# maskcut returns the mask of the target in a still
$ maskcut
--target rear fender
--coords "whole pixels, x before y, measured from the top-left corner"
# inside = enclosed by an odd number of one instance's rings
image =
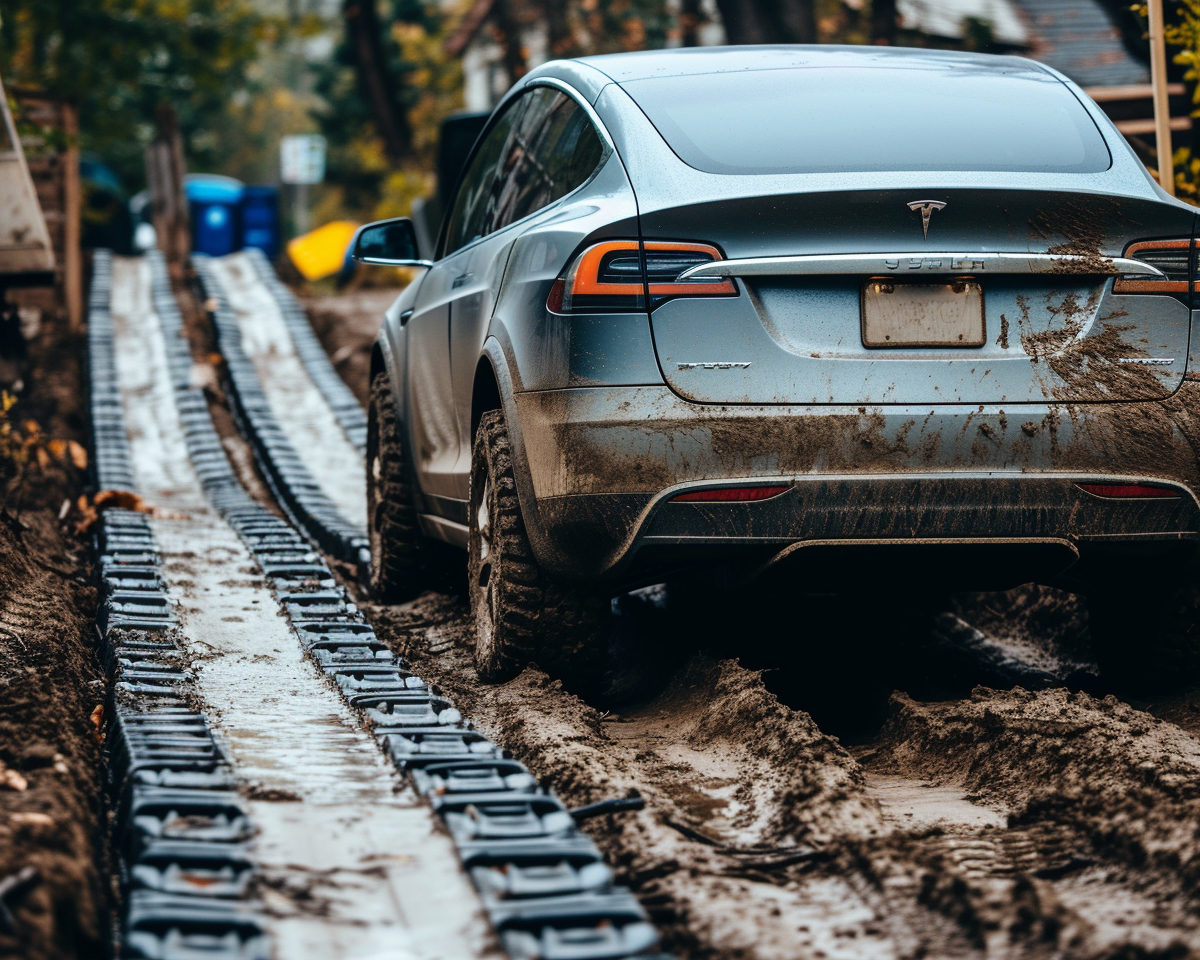
[[[491,365],[498,386],[501,405],[509,436],[516,489],[529,543],[540,566],[553,572],[563,569],[563,563],[546,532],[534,491],[524,435],[514,398],[513,381],[508,357],[499,339],[492,335],[483,346],[483,359]]]

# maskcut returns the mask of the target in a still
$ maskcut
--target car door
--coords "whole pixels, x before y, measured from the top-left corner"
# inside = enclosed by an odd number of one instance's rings
[[[535,85],[521,96],[493,184],[485,219],[486,235],[463,250],[460,271],[451,283],[457,285],[451,299],[451,359],[459,448],[455,478],[456,495],[464,502],[468,496],[472,436],[471,431],[472,389],[476,369],[512,246],[529,218],[580,186],[594,171],[604,153],[604,144],[582,107],[558,87]]]
[[[444,239],[444,253],[425,276],[406,324],[408,345],[406,383],[408,420],[415,470],[427,511],[462,523],[455,473],[459,443],[450,355],[451,302],[459,293],[470,255],[470,242],[486,234],[487,204],[500,163],[516,115],[513,104],[490,125],[461,179],[455,210]]]

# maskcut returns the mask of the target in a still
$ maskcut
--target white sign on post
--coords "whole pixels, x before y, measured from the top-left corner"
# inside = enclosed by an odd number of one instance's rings
[[[280,148],[281,168],[282,183],[300,185],[320,184],[325,178],[326,139],[322,135],[306,134],[282,137]]]

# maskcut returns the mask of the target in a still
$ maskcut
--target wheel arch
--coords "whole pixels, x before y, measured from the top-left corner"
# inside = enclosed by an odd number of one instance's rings
[[[472,390],[470,431],[469,436],[473,441],[483,414],[490,410],[503,409],[499,383],[491,358],[485,353],[479,360],[475,372]]]
[[[492,395],[481,392],[478,399],[472,396],[472,425],[471,440],[473,444],[479,420],[487,409],[501,409],[509,434],[511,453],[518,497],[530,545],[540,565],[559,575],[564,571],[563,558],[557,554],[543,524],[538,501],[534,489],[526,449],[525,439],[514,399],[513,376],[505,349],[496,333],[502,337],[508,346],[504,330],[493,332],[485,342],[482,355],[476,369],[476,386],[483,384],[485,390],[495,390],[493,407],[488,405],[493,399]]]

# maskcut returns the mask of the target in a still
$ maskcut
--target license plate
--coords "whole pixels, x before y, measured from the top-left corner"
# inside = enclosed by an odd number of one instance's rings
[[[862,296],[862,342],[867,347],[975,347],[983,345],[986,340],[982,288],[979,283],[967,281],[939,284],[919,284],[898,282],[886,279],[873,279],[864,284]]]

